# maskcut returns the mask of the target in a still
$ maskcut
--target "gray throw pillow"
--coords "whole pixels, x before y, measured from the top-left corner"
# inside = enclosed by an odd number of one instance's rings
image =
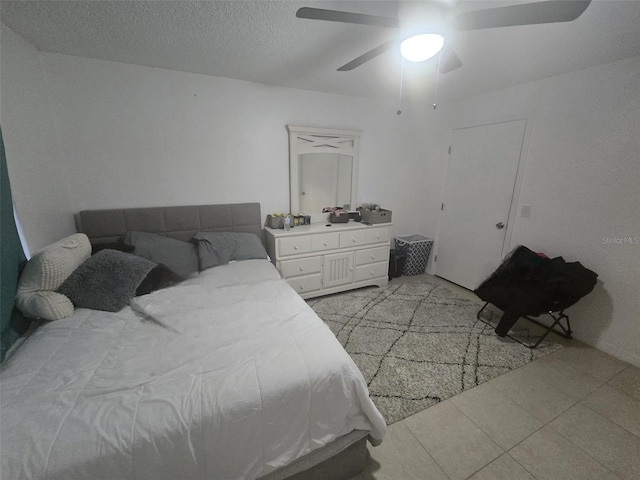
[[[126,233],[123,240],[125,244],[135,245],[134,254],[150,260],[158,264],[163,264],[180,277],[185,278],[198,271],[198,258],[194,244],[153,233],[145,232],[132,231]]]
[[[68,297],[76,307],[80,307],[113,312],[119,311],[126,306],[135,295],[136,290],[147,275],[157,265],[153,262],[132,254],[114,250],[104,249],[92,256],[79,266],[63,283],[59,288],[58,292]]]
[[[252,233],[222,232],[199,232],[193,237],[198,243],[198,254],[200,269],[201,270],[225,264],[235,260],[260,259],[267,259],[267,254],[261,241],[258,236]]]

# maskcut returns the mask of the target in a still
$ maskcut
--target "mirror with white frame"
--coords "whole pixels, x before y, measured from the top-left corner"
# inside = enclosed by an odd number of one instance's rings
[[[342,207],[355,210],[356,205],[358,162],[358,155],[360,131],[329,129],[288,125],[290,150],[290,212],[295,213],[316,214],[326,207]]]

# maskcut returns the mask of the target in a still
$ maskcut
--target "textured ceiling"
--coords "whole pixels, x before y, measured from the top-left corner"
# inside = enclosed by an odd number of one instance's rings
[[[498,89],[594,65],[640,55],[640,0],[595,0],[575,22],[494,29],[457,33],[450,41],[464,64],[462,68],[437,78],[435,62],[403,65],[399,52],[390,51],[351,72],[337,72],[336,68],[394,36],[394,29],[298,19],[294,12],[303,5],[394,17],[398,15],[397,1],[296,1],[292,0],[156,1],[9,1],[1,0],[1,21],[40,50],[218,76],[330,93],[398,99],[403,77],[403,100],[432,104],[437,79],[439,101]],[[485,8],[523,1],[459,1],[454,6],[459,10]]]

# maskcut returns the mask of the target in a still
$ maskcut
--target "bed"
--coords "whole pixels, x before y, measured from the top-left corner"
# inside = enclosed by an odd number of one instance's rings
[[[371,400],[361,373],[324,323],[289,286],[267,259],[249,258],[205,269],[172,286],[133,298],[128,306],[114,312],[75,307],[73,315],[41,325],[3,362],[0,413],[2,456],[1,478],[265,479],[349,478],[361,471],[366,460],[366,442],[381,443],[387,425]],[[147,232],[186,241],[199,232],[235,232],[262,235],[260,205],[244,204],[83,211],[76,215],[76,228],[94,242],[113,242],[129,231]]]

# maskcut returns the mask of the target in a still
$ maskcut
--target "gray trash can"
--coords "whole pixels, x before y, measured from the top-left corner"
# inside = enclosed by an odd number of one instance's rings
[[[415,234],[407,236],[395,237],[396,248],[406,255],[406,260],[403,269],[402,274],[408,276],[417,275],[425,273],[426,268],[429,256],[433,243],[433,239],[424,236],[419,234]]]

